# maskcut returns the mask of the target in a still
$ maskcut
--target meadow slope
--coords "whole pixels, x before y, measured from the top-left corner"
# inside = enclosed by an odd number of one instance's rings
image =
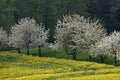
[[[0,55],[0,80],[120,80],[120,66],[116,67],[112,65],[100,64],[92,62],[82,61],[77,61],[61,59],[51,58],[36,57],[23,55],[17,54],[18,53],[1,52]]]

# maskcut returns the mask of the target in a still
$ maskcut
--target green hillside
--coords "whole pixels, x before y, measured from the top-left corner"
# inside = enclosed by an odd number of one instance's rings
[[[116,67],[112,65],[100,64],[92,62],[80,61],[67,60],[63,59],[49,58],[43,58],[35,57],[31,56],[21,55],[15,53],[1,52],[0,55],[0,80],[57,80],[78,80],[102,80],[119,80],[120,78],[120,67]]]

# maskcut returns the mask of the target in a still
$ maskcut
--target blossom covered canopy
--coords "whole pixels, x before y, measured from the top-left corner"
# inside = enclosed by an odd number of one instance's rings
[[[104,36],[105,36],[105,30],[103,27],[102,29],[102,25],[98,23],[98,19],[97,21],[93,21],[89,19],[85,19],[85,18],[76,14],[72,15],[64,16],[62,20],[58,20],[56,28],[56,34],[55,39],[56,37],[56,42],[59,43],[59,47],[63,47],[67,45],[70,46],[68,45],[72,46],[76,46],[82,49],[87,49],[85,50],[89,49],[91,45],[96,43],[98,41]]]
[[[31,47],[35,46],[42,45],[46,42],[48,35],[48,31],[46,31],[43,27],[41,23],[39,26],[39,23],[38,25],[34,19],[26,18],[21,19],[18,23],[19,24],[16,24],[12,27],[11,32],[9,39],[9,45],[10,45],[16,48],[23,48],[27,46]]]
[[[117,55],[118,60],[119,59],[120,53],[119,54],[120,50],[120,32],[118,32],[114,31],[110,36],[107,36],[102,39],[102,40],[95,44],[95,46],[91,47],[91,50],[90,51],[96,55],[100,54],[105,55],[110,54],[110,53],[114,54],[115,51]]]

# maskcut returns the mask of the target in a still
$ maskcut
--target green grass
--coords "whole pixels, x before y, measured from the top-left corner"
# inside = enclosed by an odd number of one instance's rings
[[[49,48],[42,48],[42,56],[40,57],[49,57],[53,58],[66,59],[70,59],[68,60],[72,59],[72,56],[70,55],[66,55],[65,51],[63,50],[58,50],[54,55],[53,51]],[[80,52],[80,50],[77,54],[77,61],[89,61],[89,54],[84,52]],[[114,57],[112,56],[107,56],[105,59],[104,63],[109,64],[114,64]],[[34,56],[38,56],[37,51],[37,49],[36,48],[32,48],[31,50],[30,48],[30,55]],[[92,61],[95,62],[99,62],[99,61],[98,57],[92,57]],[[16,50],[12,50],[7,52],[13,53],[17,53],[17,51]],[[26,54],[26,49],[24,49],[23,51],[22,49],[22,54]],[[118,65],[120,65],[120,61],[118,61]]]
[[[5,52],[0,52],[0,80],[119,80],[120,78],[120,66],[116,67],[112,65],[100,64],[94,62],[82,61],[78,61],[62,59],[52,58],[46,57],[42,57],[28,56],[23,54],[23,55],[15,53]]]
[[[42,48],[42,56],[40,57],[50,57],[55,58],[53,57],[59,58],[68,59],[72,59],[72,56],[70,55],[66,55],[65,51],[64,50],[60,50],[56,51],[55,55],[52,50],[49,48]],[[88,61],[89,59],[88,58],[88,54],[83,52],[78,52],[77,55],[77,60],[79,60],[86,61],[84,60]],[[31,50],[30,48],[30,55],[37,56],[39,55],[36,53],[38,53],[36,48],[32,48]],[[12,50],[7,52],[13,53],[17,53],[17,51],[16,50]],[[26,49],[24,49],[23,51],[22,49],[22,54],[26,54]]]

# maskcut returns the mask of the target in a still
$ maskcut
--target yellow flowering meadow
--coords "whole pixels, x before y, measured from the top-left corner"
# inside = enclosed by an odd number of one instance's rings
[[[15,53],[1,52],[0,55],[0,80],[120,80],[120,67],[116,67],[112,65],[100,64],[94,62],[80,61],[67,60],[63,59],[49,58],[37,57],[22,55]]]
[[[120,80],[120,74],[98,74],[100,75],[95,75],[85,76],[81,77],[69,78],[64,79],[65,80]],[[63,80],[63,79],[59,79],[59,80]]]

